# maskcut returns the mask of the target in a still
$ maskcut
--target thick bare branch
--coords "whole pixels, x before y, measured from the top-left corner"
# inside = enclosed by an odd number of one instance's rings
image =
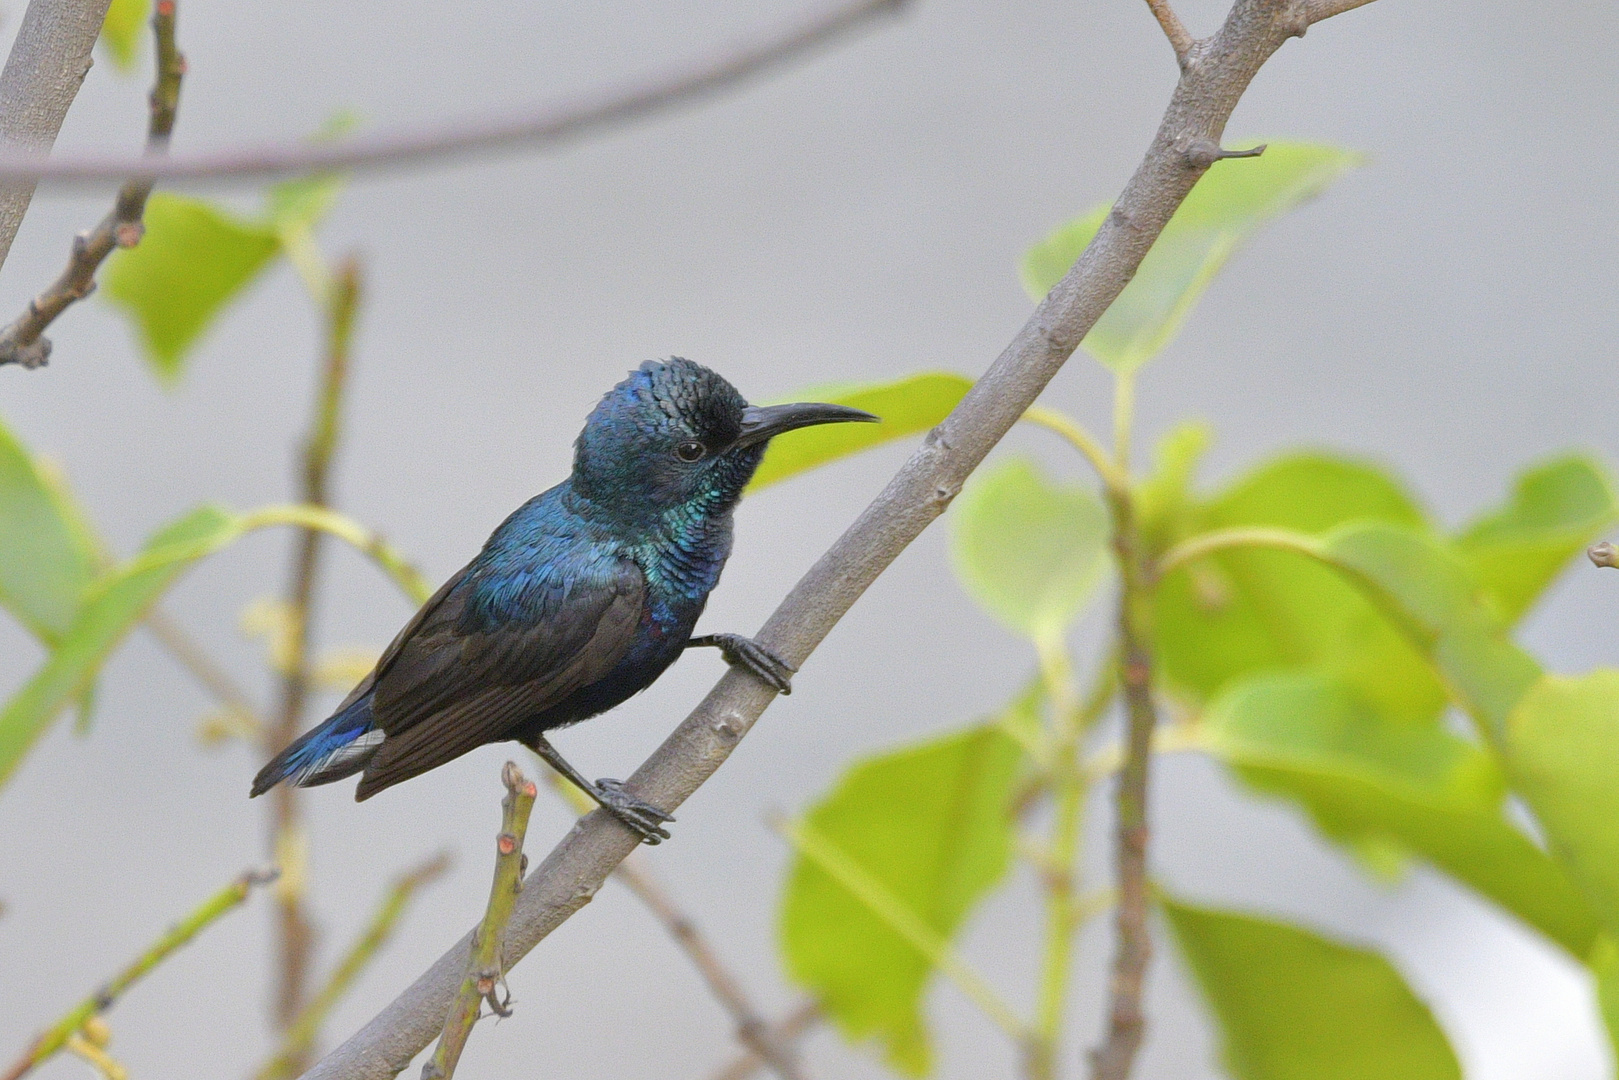
[[[0,150],[37,159],[49,152],[92,61],[91,54],[111,0],[31,0],[0,78]],[[4,262],[32,198],[35,182],[26,176],[10,176],[11,183],[0,185],[0,265]]]
[[[255,180],[331,171],[370,171],[416,167],[492,150],[550,145],[604,127],[626,123],[673,106],[698,100],[808,52],[867,23],[878,14],[897,11],[905,0],[848,0],[756,40],[742,42],[695,66],[595,97],[493,117],[466,118],[430,128],[402,130],[326,143],[288,143],[165,158],[161,163],[129,157],[68,156],[46,159],[37,149],[0,154],[0,179],[48,182],[108,182],[135,176],[158,180]]]
[[[1306,17],[1308,22],[1312,24],[1368,4],[1373,0],[1312,0],[1308,5]]]
[[[27,369],[43,366],[50,356],[51,344],[42,333],[67,307],[91,294],[96,286],[95,272],[116,247],[132,247],[141,238],[144,209],[155,183],[150,179],[134,179],[125,182],[111,211],[93,229],[75,236],[68,265],[56,281],[30,302],[25,312],[0,333],[0,365],[17,362]],[[166,153],[175,121],[185,61],[176,44],[176,0],[161,0],[155,6],[152,25],[156,42],[156,77],[149,99],[150,115],[146,153],[150,156]]]
[[[759,642],[790,663],[800,666],[872,582],[948,506],[967,477],[1035,399],[1131,278],[1145,254],[1203,172],[1189,160],[1188,149],[1198,140],[1218,141],[1229,116],[1256,72],[1299,29],[1299,0],[1237,0],[1223,27],[1200,50],[1199,61],[1183,73],[1148,153],[1082,256],[1040,305],[1006,350],[858,519],[792,590],[758,635]],[[722,764],[776,694],[748,675],[728,673],[625,786],[654,805],[677,808]],[[506,969],[592,898],[606,877],[636,846],[635,838],[600,810],[583,819],[527,880],[507,934]],[[470,933],[374,1019],[306,1075],[313,1080],[389,1080],[434,1037],[464,969]]]

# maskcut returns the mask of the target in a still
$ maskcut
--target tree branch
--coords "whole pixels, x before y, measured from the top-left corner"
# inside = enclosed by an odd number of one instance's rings
[[[802,1080],[803,1072],[788,1044],[777,1038],[774,1030],[753,1007],[739,981],[727,968],[690,917],[681,911],[665,887],[647,869],[644,858],[637,851],[615,869],[613,876],[631,890],[655,916],[700,972],[710,991],[730,1015],[736,1026],[737,1038],[754,1057],[766,1064],[783,1080]]]
[[[257,180],[332,171],[360,172],[423,166],[481,152],[556,143],[598,129],[634,121],[664,109],[706,97],[808,52],[864,25],[878,14],[897,11],[905,0],[849,0],[752,41],[742,42],[693,67],[591,98],[487,118],[465,118],[430,128],[400,130],[327,143],[287,143],[171,157],[159,162],[127,157],[67,156],[48,158],[37,152],[0,154],[0,179],[48,182],[103,182],[135,176],[156,180]]]
[[[155,181],[147,178],[128,180],[121,189],[112,210],[93,229],[75,236],[68,265],[55,282],[30,302],[25,312],[0,333],[0,364],[17,363],[28,369],[44,366],[50,356],[51,342],[42,336],[45,329],[70,305],[90,295],[96,287],[95,272],[115,247],[131,247],[138,243],[143,231],[142,217]],[[150,116],[146,152],[150,157],[165,154],[174,127],[185,61],[176,44],[176,0],[158,0],[151,23],[156,41],[156,78],[149,98]]]
[[[1186,149],[1197,138],[1217,141],[1241,95],[1264,62],[1299,29],[1298,0],[1237,0],[1224,25],[1180,79],[1153,143],[1109,215],[1075,265],[1039,305],[1010,345],[848,530],[799,582],[762,629],[756,640],[791,664],[800,666],[872,582],[948,506],[966,478],[1027,409],[1134,274],[1149,248],[1203,172],[1188,160]],[[625,787],[653,804],[675,810],[722,764],[776,695],[748,675],[728,672]],[[591,899],[609,873],[636,847],[635,839],[600,810],[584,818],[529,877],[515,910],[506,943],[506,969]],[[459,942],[381,1013],[306,1075],[312,1080],[388,1080],[432,1039],[463,972],[470,935]]]
[[[496,1016],[510,1016],[510,996],[502,1000],[496,996],[505,979],[502,945],[528,862],[522,848],[532,807],[537,795],[536,785],[527,779],[513,762],[507,762],[501,776],[508,793],[502,802],[503,814],[502,830],[497,839],[497,861],[485,916],[476,932],[460,988],[445,1017],[437,1049],[422,1071],[422,1080],[450,1080],[475,1022],[480,1018],[482,1005],[487,1001]]]
[[[96,1017],[110,1009],[126,990],[213,922],[245,901],[253,887],[274,881],[275,871],[249,871],[208,899],[180,922],[171,927],[136,960],[93,994],[82,1001],[38,1037],[17,1061],[0,1076],[5,1080],[16,1080],[62,1049],[70,1039]]]
[[[819,1004],[813,1001],[806,1001],[768,1030],[772,1041],[779,1045],[790,1045],[821,1020],[824,1014]],[[716,1074],[712,1080],[749,1080],[756,1072],[765,1067],[766,1062],[752,1049],[740,1055]]]
[[[1191,50],[1195,46],[1196,42],[1179,18],[1172,6],[1170,0],[1146,0],[1147,4],[1169,41],[1175,53],[1178,63],[1184,68]]]
[[[301,457],[301,494],[304,505],[328,508],[330,468],[337,448],[353,330],[361,293],[358,263],[349,259],[332,275],[323,295],[314,297],[326,320],[325,350],[312,419]],[[284,783],[273,791],[274,843],[287,875],[277,893],[277,986],[274,1017],[281,1032],[288,1033],[304,1007],[315,933],[306,913],[302,871],[304,836],[300,810],[300,788]],[[307,526],[298,533],[288,596],[289,620],[288,664],[282,679],[280,706],[273,724],[264,730],[264,752],[271,758],[295,740],[301,730],[310,684],[309,634],[323,532]],[[308,1062],[299,1059],[293,1072],[300,1071]]]
[[[0,148],[36,160],[49,152],[92,61],[91,54],[111,0],[31,0],[0,78]],[[0,265],[4,262],[32,198],[35,182],[27,176],[10,176],[11,183],[0,185]]]

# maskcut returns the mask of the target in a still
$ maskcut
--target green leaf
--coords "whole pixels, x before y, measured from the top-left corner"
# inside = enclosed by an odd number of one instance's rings
[[[1415,996],[1397,971],[1378,953],[1333,942],[1297,927],[1272,921],[1165,901],[1162,906],[1183,956],[1220,1026],[1226,1070],[1236,1080],[1462,1080],[1455,1054],[1427,1006]]]
[[[970,379],[950,373],[922,373],[886,383],[847,385],[811,389],[788,400],[812,400],[862,409],[881,418],[880,423],[821,425],[792,431],[771,440],[767,452],[747,490],[750,494],[802,472],[886,442],[930,429],[944,419],[972,386]]]
[[[1582,455],[1570,455],[1541,463],[1519,475],[1508,503],[1476,520],[1456,540],[1457,549],[1471,565],[1484,590],[1506,621],[1516,623],[1568,562],[1619,516],[1611,480],[1601,463]]]
[[[0,602],[46,645],[55,645],[71,625],[87,586],[98,571],[98,546],[68,493],[0,422],[0,553]]]
[[[1332,570],[1294,552],[1245,548],[1222,551],[1166,576],[1157,594],[1155,635],[1161,670],[1169,681],[1194,701],[1208,701],[1231,680],[1263,670],[1307,668],[1338,676],[1360,690],[1382,715],[1417,722],[1433,722],[1446,696],[1427,662],[1357,587]],[[1266,526],[1317,534],[1350,521],[1372,520],[1424,530],[1424,514],[1398,481],[1372,464],[1305,452],[1265,464],[1187,516],[1187,535],[1233,527]]]
[[[1233,685],[1211,705],[1204,720],[1208,748],[1255,787],[1300,803],[1325,834],[1360,849],[1411,850],[1516,915],[1582,960],[1587,955],[1602,924],[1569,876],[1503,815],[1504,778],[1494,760],[1477,746],[1440,728],[1394,723],[1380,716],[1340,683],[1309,673],[1259,675]]]
[[[952,551],[957,575],[969,593],[986,609],[1016,633],[1038,642],[1061,634],[1088,602],[1104,570],[1108,516],[1098,497],[1082,485],[1053,483],[1029,459],[1015,458],[978,473],[956,500],[952,524]]]
[[[1175,427],[1160,440],[1154,451],[1154,471],[1140,485],[1136,498],[1139,531],[1142,543],[1149,551],[1161,551],[1190,534],[1195,502],[1192,486],[1195,470],[1211,441],[1211,429],[1202,422],[1186,422]]]
[[[4,784],[29,749],[68,705],[85,694],[108,655],[191,562],[240,534],[240,519],[214,508],[205,506],[162,530],[147,544],[138,560],[108,574],[92,588],[73,623],[39,671],[0,712],[0,785]]]
[[[1016,743],[993,725],[961,732],[858,762],[825,799],[809,811],[806,821],[942,939],[949,940],[974,906],[1003,876],[1009,862],[1013,839],[1009,805],[1021,756]],[[931,1051],[921,1005],[931,971],[929,961],[889,925],[812,861],[801,855],[790,873],[781,910],[781,942],[789,975],[815,995],[849,1040],[877,1039],[883,1044],[889,1064],[905,1074],[920,1075],[929,1070]]]
[[[1604,934],[1598,941],[1590,956],[1590,967],[1595,979],[1598,1003],[1614,1056],[1619,1059],[1619,946],[1611,935]]]
[[[1508,715],[1542,673],[1535,661],[1512,641],[1463,561],[1431,538],[1411,530],[1371,521],[1342,526],[1323,538],[1323,556],[1370,589],[1384,613],[1418,647],[1443,678],[1452,698],[1472,715],[1483,738],[1499,747]]]
[[[158,191],[150,200],[145,213],[146,232],[139,246],[114,252],[102,279],[106,295],[135,322],[148,357],[160,377],[171,382],[180,374],[184,357],[226,305],[262,271],[280,248],[275,227],[239,220],[207,202]]]
[[[1535,814],[1546,835],[1549,849],[1568,867],[1611,930],[1619,931],[1619,671],[1601,670],[1576,679],[1547,674],[1525,694],[1507,721],[1507,762],[1516,787]]]
[[[1339,176],[1362,161],[1359,155],[1324,145],[1271,142],[1260,158],[1218,164],[1197,183],[1144,259],[1136,275],[1086,337],[1082,345],[1108,368],[1120,373],[1133,371],[1168,345],[1215,274],[1236,249],[1263,224],[1321,192]],[[1112,210],[1102,206],[1064,226],[1030,249],[1021,265],[1024,285],[1034,299],[1042,299],[1073,265]]]
[[[140,40],[152,16],[152,0],[111,0],[98,41],[116,69],[122,74],[129,74],[135,69],[140,47]]]

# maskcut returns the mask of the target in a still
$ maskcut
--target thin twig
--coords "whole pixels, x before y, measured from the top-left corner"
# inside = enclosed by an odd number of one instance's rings
[[[1173,9],[1170,0],[1146,0],[1148,6],[1171,44],[1179,64],[1184,68],[1188,57],[1196,42]]]
[[[654,914],[700,972],[710,991],[730,1015],[736,1026],[737,1038],[750,1052],[764,1062],[783,1080],[803,1080],[803,1071],[789,1045],[777,1039],[771,1026],[752,1005],[738,980],[726,967],[693,920],[681,911],[666,888],[650,871],[642,854],[634,853],[616,868],[613,876],[628,887]]]
[[[509,990],[500,998],[496,991],[504,989],[505,969],[502,960],[502,943],[528,864],[522,847],[537,789],[511,761],[506,763],[501,776],[508,793],[502,801],[503,815],[502,830],[497,839],[497,858],[490,895],[483,920],[475,935],[460,989],[444,1020],[437,1048],[422,1070],[422,1080],[450,1080],[473,1027],[486,1001],[495,1015],[503,1017],[511,1015]]]
[[[859,0],[820,11],[757,39],[742,42],[697,65],[587,99],[488,118],[466,118],[428,128],[407,129],[324,143],[283,143],[167,158],[162,162],[94,156],[47,157],[22,153],[0,154],[0,180],[30,179],[42,182],[104,182],[135,175],[161,180],[253,180],[335,171],[355,172],[417,167],[493,150],[543,146],[639,119],[662,110],[706,97],[841,37],[883,13],[897,11],[905,0]]]
[[[151,177],[126,180],[118,195],[113,208],[94,228],[74,237],[69,263],[57,280],[30,302],[25,312],[0,333],[0,365],[17,362],[27,369],[43,366],[49,358],[52,343],[42,333],[67,307],[91,294],[96,287],[95,272],[115,247],[129,248],[138,243],[142,235],[144,209],[155,182]],[[149,99],[150,114],[146,155],[157,156],[167,152],[176,116],[185,61],[176,44],[176,0],[158,0],[151,23],[156,40],[156,77]]]
[[[1092,1080],[1127,1080],[1145,1033],[1142,993],[1151,951],[1148,923],[1148,892],[1146,860],[1148,837],[1147,810],[1149,770],[1157,710],[1152,695],[1152,660],[1148,624],[1152,573],[1141,547],[1132,495],[1127,491],[1110,494],[1109,502],[1113,518],[1113,545],[1120,576],[1116,634],[1119,645],[1119,680],[1126,708],[1125,756],[1117,782],[1115,836],[1116,937],[1110,989],[1111,998],[1104,1044],[1092,1054]]]
[[[650,870],[643,855],[637,851],[618,866],[613,874],[649,909],[697,968],[713,994],[734,1020],[739,1041],[771,1066],[784,1080],[801,1080],[801,1071],[788,1048],[771,1040],[769,1025],[750,1002],[738,979],[728,970],[691,917],[682,911],[665,885]],[[547,774],[552,790],[581,815],[593,810],[596,803],[547,764]]]
[[[130,987],[213,922],[245,901],[254,887],[275,880],[275,871],[249,871],[212,896],[178,923],[171,927],[136,960],[93,994],[82,1001],[35,1039],[29,1048],[4,1074],[0,1074],[0,1080],[17,1080],[62,1049],[70,1038],[95,1017],[109,1010]]]
[[[357,263],[348,259],[332,274],[325,297],[317,297],[326,319],[326,344],[313,417],[301,459],[301,495],[305,506],[329,507],[329,476],[338,441],[353,329],[359,301],[360,281]],[[297,865],[290,867],[285,887],[277,890],[277,959],[275,1017],[279,1030],[288,1033],[304,1007],[315,936],[306,912],[301,862],[303,830],[298,787],[283,783],[273,792],[274,838],[276,849]],[[274,724],[265,733],[265,754],[273,757],[293,741],[301,731],[310,685],[309,635],[323,532],[306,526],[298,534],[288,597],[289,619],[288,666],[282,677],[281,700]],[[301,1071],[308,1063],[299,1059],[292,1072]]]
[[[824,1018],[824,1012],[817,1002],[805,1001],[786,1017],[768,1030],[772,1042],[785,1046],[791,1045]],[[757,1072],[765,1067],[766,1061],[756,1052],[748,1049],[714,1075],[713,1080],[749,1080]]]
[[[111,0],[29,0],[0,78],[0,148],[33,156],[36,161],[48,153],[92,63],[92,50],[103,24]],[[33,195],[35,183],[24,176],[0,185],[0,264],[4,263]]]
[[[395,880],[369,924],[340,960],[324,984],[289,1027],[276,1054],[257,1071],[254,1080],[283,1080],[296,1075],[300,1062],[305,1061],[332,1010],[348,991],[358,976],[391,937],[397,923],[416,892],[443,874],[450,865],[448,853],[441,853]]]
[[[243,715],[257,720],[257,714],[245,691],[223,667],[209,655],[202,645],[171,616],[155,606],[147,615],[144,621],[146,628],[183,668],[222,705]]]
[[[1152,244],[1203,172],[1188,163],[1183,146],[1190,135],[1216,139],[1256,72],[1298,30],[1297,0],[1237,0],[1223,26],[1200,50],[1200,61],[1184,72],[1144,159],[1081,257],[1039,305],[1008,347],[854,523],[797,584],[755,638],[786,661],[800,666],[877,577],[948,505],[969,475],[1030,406],[1134,274]],[[673,811],[721,766],[777,694],[746,675],[729,672],[624,786],[636,796]],[[637,841],[598,810],[575,827],[529,877],[508,931],[505,955],[507,969],[588,902],[615,866],[633,851]],[[462,977],[471,940],[468,934],[349,1040],[307,1074],[309,1080],[389,1080],[432,1040]]]

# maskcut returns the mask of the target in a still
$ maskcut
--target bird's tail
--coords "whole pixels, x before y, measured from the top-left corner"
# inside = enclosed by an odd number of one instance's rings
[[[250,795],[255,798],[289,778],[296,786],[305,787],[331,783],[361,771],[382,742],[385,733],[373,727],[371,693],[367,692],[295,741],[263,767],[254,780]]]

